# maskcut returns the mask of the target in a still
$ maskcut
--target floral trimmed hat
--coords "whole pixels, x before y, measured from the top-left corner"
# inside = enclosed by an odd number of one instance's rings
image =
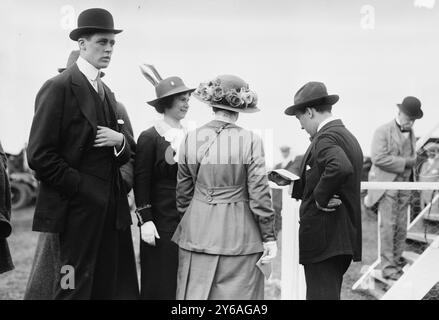
[[[232,111],[246,113],[252,113],[260,111],[260,109],[256,107],[257,103],[257,97],[256,93],[250,90],[248,84],[242,79],[233,75],[220,75],[213,80],[206,83],[201,83],[193,94],[197,99],[209,105],[209,106]]]

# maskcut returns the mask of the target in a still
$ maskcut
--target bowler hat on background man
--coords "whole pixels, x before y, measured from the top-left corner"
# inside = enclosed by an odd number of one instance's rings
[[[111,13],[104,9],[100,8],[92,8],[84,11],[79,14],[78,19],[78,25],[76,29],[72,30],[70,34],[70,38],[75,41],[79,39],[81,35],[100,32],[119,34],[123,30],[114,29],[114,22]]]
[[[78,50],[72,50],[70,54],[65,68],[58,68],[58,72],[60,73],[64,71],[72,65],[78,60],[80,53],[80,51]],[[100,77],[102,78],[105,74],[103,71],[100,71]]]
[[[402,103],[397,105],[402,112],[408,116],[413,119],[419,119],[423,117],[423,112],[421,109],[421,104],[420,100],[415,97],[411,96],[407,96],[409,97],[405,97]]]
[[[156,94],[156,99],[146,102],[152,106],[157,107],[160,101],[165,98],[173,95],[195,91],[195,89],[186,87],[183,81],[180,77],[174,76],[163,79],[153,65],[144,64],[140,66],[140,70],[147,80],[151,82],[155,88]],[[152,73],[149,73],[147,69],[150,69]]]
[[[325,85],[321,82],[309,82],[302,87],[301,87],[295,95],[294,100],[294,105],[287,108],[284,112],[288,115],[296,115],[298,110],[302,110],[308,107],[315,107],[335,104],[339,99],[339,95],[328,95],[327,89]]]

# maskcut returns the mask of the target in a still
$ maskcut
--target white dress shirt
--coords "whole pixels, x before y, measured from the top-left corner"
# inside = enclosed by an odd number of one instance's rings
[[[100,76],[100,70],[95,67],[83,58],[84,57],[79,56],[77,62],[76,62],[79,69],[81,73],[83,73],[94,89],[98,92],[98,87],[97,80]],[[125,147],[125,138],[123,135],[123,141],[121,149],[118,152],[116,147],[114,147],[114,153],[117,158],[120,154],[121,154]]]
[[[330,122],[337,120],[338,120],[340,119],[332,115],[331,116],[320,123],[318,127],[317,132],[319,132],[323,127],[324,126]]]
[[[96,91],[97,93],[98,91],[97,80],[100,75],[100,70],[95,67],[79,55],[77,62],[77,65],[79,69],[85,76]]]

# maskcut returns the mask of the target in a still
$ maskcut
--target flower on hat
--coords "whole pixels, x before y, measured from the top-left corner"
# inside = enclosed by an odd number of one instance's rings
[[[237,90],[233,89],[225,90],[221,85],[221,80],[217,78],[213,80],[206,83],[201,83],[194,93],[194,96],[203,101],[212,104],[217,104],[228,105],[234,108],[238,108],[243,109],[256,106],[257,102],[257,96],[255,92],[251,91],[248,87],[244,87]]]
[[[227,102],[228,102],[231,107],[238,108],[245,107],[245,103],[241,96],[236,90],[232,89],[233,90],[229,90],[225,97]]]

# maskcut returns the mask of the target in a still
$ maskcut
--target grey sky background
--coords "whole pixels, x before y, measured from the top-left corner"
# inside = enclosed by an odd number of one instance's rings
[[[33,114],[35,96],[44,81],[57,74],[57,68],[65,66],[68,54],[78,46],[68,38],[69,28],[76,26],[76,15],[86,8],[103,7],[113,13],[116,26],[125,31],[117,36],[113,58],[104,80],[116,94],[116,98],[126,106],[132,121],[136,137],[160,116],[145,102],[155,97],[154,88],[140,73],[138,65],[143,62],[154,64],[164,77],[174,75],[181,76],[189,87],[220,74],[235,74],[246,80],[259,97],[260,113],[240,116],[238,124],[247,128],[259,130],[265,141],[268,166],[280,159],[278,148],[285,144],[290,145],[296,154],[304,152],[309,142],[307,135],[300,129],[297,119],[283,115],[284,109],[292,103],[295,92],[308,81],[324,81],[330,93],[340,94],[340,101],[334,106],[334,112],[358,138],[365,154],[369,154],[372,135],[376,127],[391,120],[397,112],[396,104],[408,95],[417,96],[422,101],[425,117],[414,125],[417,135],[422,136],[439,122],[437,79],[439,50],[439,4],[431,0],[421,0],[425,7],[419,7],[419,0],[332,0],[278,0],[274,1],[248,0],[213,0],[73,1],[56,0],[26,1],[2,0],[0,4],[0,26],[4,32],[0,49],[0,139],[7,152],[18,152],[27,141]],[[193,97],[187,119],[192,126],[200,126],[211,119],[212,111]],[[374,29],[365,29],[364,24],[369,16],[363,10],[365,5],[373,6],[375,13]],[[76,10],[72,21],[68,12],[69,8]]]

